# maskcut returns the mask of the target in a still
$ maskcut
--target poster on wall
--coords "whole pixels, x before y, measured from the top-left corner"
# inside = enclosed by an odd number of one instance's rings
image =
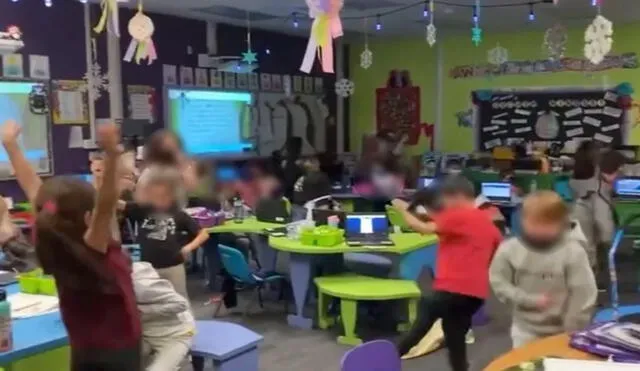
[[[45,55],[29,55],[29,65],[30,77],[34,79],[45,80],[50,79],[50,74],[49,57]]]
[[[420,114],[420,87],[392,88],[376,88],[376,126],[378,131],[386,130],[390,130],[394,132],[404,134],[409,136],[408,141],[412,143],[417,143],[421,125]]]
[[[283,91],[282,75],[276,74],[272,74],[271,77],[271,90],[275,92],[279,92]]]
[[[262,91],[270,91],[272,87],[271,86],[271,76],[270,74],[262,73],[260,75],[260,87]]]
[[[177,72],[177,66],[175,65],[171,65],[163,64],[163,83],[166,85],[177,85],[178,83]]]
[[[319,77],[315,77],[314,80],[314,91],[316,94],[320,94],[324,93],[324,83],[323,78]]]
[[[260,88],[259,75],[256,73],[250,73],[248,79],[249,77],[248,83],[249,81],[249,89],[255,91],[260,90]]]
[[[244,73],[238,73],[236,79],[236,84],[238,89],[246,90],[248,87],[248,74]]]
[[[206,69],[202,68],[195,68],[195,80],[196,86],[205,87],[209,86],[208,75],[208,73]]]
[[[193,86],[194,84],[194,77],[193,68],[184,66],[180,66],[180,84],[184,86]]]
[[[155,121],[155,106],[156,94],[155,90],[152,86],[140,85],[127,85],[128,109],[129,118],[136,120],[144,120],[154,124]]]
[[[210,72],[210,86],[214,88],[222,88],[224,85],[222,72],[220,71],[211,69]]]
[[[568,142],[580,141],[586,139],[592,139],[608,146],[625,144],[625,120],[626,110],[622,108],[614,91],[586,89],[567,91],[548,89],[550,90],[498,92],[474,92],[475,101],[477,105],[476,146],[481,151],[489,150],[494,147],[523,142],[529,142],[549,146],[556,143],[563,146]]]
[[[88,97],[86,91],[84,80],[54,80],[52,83],[52,105],[51,109],[52,115],[52,120],[54,124],[89,125],[88,102]]]
[[[305,94],[312,94],[314,91],[314,82],[313,77],[309,76],[304,76],[303,81],[303,90]]]
[[[301,93],[304,91],[303,88],[303,77],[298,75],[293,77],[293,92],[296,93]]]
[[[2,56],[2,63],[3,77],[8,78],[24,78],[23,56],[19,54],[6,54]]]
[[[227,89],[235,89],[236,87],[236,74],[232,72],[223,72],[224,78],[224,88]]]

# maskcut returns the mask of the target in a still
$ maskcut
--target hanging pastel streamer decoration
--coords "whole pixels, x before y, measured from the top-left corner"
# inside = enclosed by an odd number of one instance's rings
[[[120,37],[119,24],[118,8],[118,4],[117,0],[101,0],[101,15],[97,25],[93,29],[95,33],[100,33],[107,27],[108,31],[111,32],[118,37]]]
[[[333,39],[343,36],[343,29],[339,14],[343,6],[343,0],[306,0],[309,10],[309,17],[313,19],[310,36],[300,70],[306,73],[310,73],[317,53],[324,73],[334,73],[334,64]]]
[[[138,12],[130,19],[128,26],[128,30],[132,38],[123,60],[130,63],[135,57],[135,61],[138,65],[144,59],[148,59],[148,65],[152,64],[157,58],[156,50],[152,38],[154,31],[154,25],[151,19],[143,13],[141,5],[139,5]]]

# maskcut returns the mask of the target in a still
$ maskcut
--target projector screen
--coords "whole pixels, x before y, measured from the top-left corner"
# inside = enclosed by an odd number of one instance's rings
[[[37,173],[45,175],[52,173],[52,166],[50,146],[51,141],[48,112],[40,112],[31,106],[31,96],[33,92],[40,91],[43,87],[42,82],[16,81],[0,81],[0,125],[10,118],[14,120],[22,127],[22,134],[19,139],[20,145],[24,152],[25,156]],[[9,162],[8,156],[4,148],[0,146],[0,179],[10,178],[15,174]]]
[[[166,97],[167,125],[182,137],[186,153],[193,155],[216,154],[235,154],[253,149],[254,145],[250,140],[251,132],[251,105],[254,97],[251,92],[226,91],[179,87],[181,88],[166,88]]]

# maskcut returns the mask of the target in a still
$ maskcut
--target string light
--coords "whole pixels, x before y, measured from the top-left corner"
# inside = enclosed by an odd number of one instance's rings
[[[535,16],[534,7],[532,3],[531,2],[530,7],[529,15],[528,17],[529,21],[533,21],[535,20]]]
[[[472,15],[473,23],[476,24],[477,24],[479,20],[477,12],[477,8],[475,6],[473,9],[473,17]]]
[[[591,3],[592,7],[593,5],[594,7],[599,5],[599,1],[597,0],[592,0]]]
[[[44,0],[44,4],[46,7],[50,7],[54,4],[52,4],[52,0]]]
[[[429,6],[427,1],[425,1],[423,12],[423,17],[426,18],[429,16]]]
[[[297,13],[294,12],[292,16],[293,16],[293,27],[298,29],[299,25],[297,17]]]
[[[266,54],[269,55],[271,54],[270,48],[269,50],[268,47],[265,51]]]
[[[380,31],[382,28],[381,20],[380,19],[380,15],[377,15],[376,18],[376,25],[375,27],[376,31]]]
[[[86,4],[88,0],[79,0],[81,3]]]
[[[17,0],[12,0],[12,2],[16,3],[17,2],[19,1]]]

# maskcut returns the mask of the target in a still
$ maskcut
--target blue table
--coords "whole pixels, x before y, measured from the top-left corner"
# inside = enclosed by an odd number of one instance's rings
[[[0,354],[0,366],[7,371],[34,371],[38,370],[55,371],[68,371],[70,367],[70,355],[67,334],[59,312],[29,318],[13,320],[13,337],[14,343],[13,350]],[[9,295],[19,291],[17,283],[5,288]]]

